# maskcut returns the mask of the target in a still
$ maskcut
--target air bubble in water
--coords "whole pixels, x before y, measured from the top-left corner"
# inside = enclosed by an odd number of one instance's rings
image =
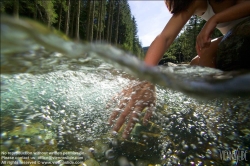
[[[65,110],[60,110],[59,112],[60,114],[64,114],[65,112]]]
[[[26,138],[25,141],[26,143],[30,143],[30,138]]]
[[[115,153],[113,149],[110,149],[105,152],[105,157],[109,160],[116,158],[115,157]]]
[[[3,145],[8,148],[9,147],[11,146],[13,141],[12,140],[8,140],[4,142]]]

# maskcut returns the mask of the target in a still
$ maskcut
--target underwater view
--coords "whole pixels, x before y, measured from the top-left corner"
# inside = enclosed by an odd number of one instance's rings
[[[70,165],[93,166],[161,166],[190,165],[194,166],[211,165],[235,165],[244,166],[250,164],[250,71],[237,71],[225,72],[215,69],[203,67],[184,65],[148,67],[140,60],[134,56],[108,44],[102,43],[80,43],[67,39],[64,35],[49,29],[34,21],[21,19],[17,20],[7,16],[1,16],[1,134],[1,165]],[[156,104],[148,125],[143,125],[142,120],[146,110],[143,111],[127,139],[122,137],[126,122],[117,133],[113,131],[113,126],[109,125],[108,121],[113,111],[117,109],[120,101],[116,100],[115,96],[128,87],[137,85],[141,81],[149,81],[156,86]],[[119,99],[123,101],[130,100],[121,95]]]

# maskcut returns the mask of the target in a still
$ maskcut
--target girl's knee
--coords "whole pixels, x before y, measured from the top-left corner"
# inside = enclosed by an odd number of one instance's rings
[[[200,57],[198,55],[192,59],[190,63],[190,65],[199,65],[199,61]]]

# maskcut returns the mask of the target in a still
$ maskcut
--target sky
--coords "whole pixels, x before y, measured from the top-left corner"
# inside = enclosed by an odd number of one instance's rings
[[[145,47],[150,46],[150,45],[157,35],[160,34],[163,29],[171,17],[172,16],[170,12],[168,10],[164,2],[164,0],[129,0],[128,3],[129,3],[132,15],[135,17],[137,24],[138,32],[138,36],[141,43],[143,47]]]

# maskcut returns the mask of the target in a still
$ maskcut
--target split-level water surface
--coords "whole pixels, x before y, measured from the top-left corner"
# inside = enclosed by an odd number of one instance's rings
[[[7,165],[14,161],[18,164],[27,164],[56,165],[60,164],[83,165],[118,165],[122,166],[129,165],[215,165],[245,165],[249,162],[250,128],[250,71],[223,72],[218,70],[200,67],[185,66],[169,67],[164,66],[152,68],[146,67],[141,61],[119,49],[107,44],[97,43],[79,43],[68,40],[61,34],[51,31],[35,22],[27,20],[16,20],[10,17],[2,16],[1,21],[1,158],[1,163]],[[142,126],[140,119],[127,140],[123,139],[120,132],[114,135],[111,127],[107,123],[109,116],[116,107],[117,102],[111,99],[124,88],[138,83],[139,79],[150,81],[156,85],[156,108],[150,122],[147,126]],[[112,104],[108,109],[107,104]]]

